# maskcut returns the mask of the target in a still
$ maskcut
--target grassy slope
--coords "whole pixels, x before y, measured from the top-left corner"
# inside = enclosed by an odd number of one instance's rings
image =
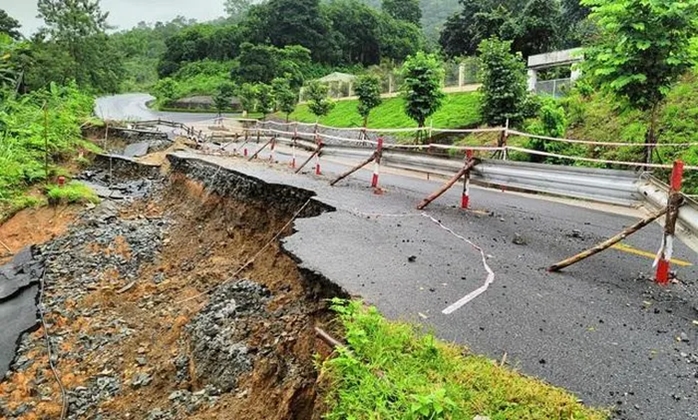
[[[584,407],[572,394],[501,366],[494,361],[465,352],[462,348],[440,342],[430,335],[422,334],[411,325],[386,321],[374,308],[366,308],[359,302],[344,303],[335,301],[334,307],[346,332],[347,348],[338,348],[334,358],[326,360],[321,367],[321,377],[326,385],[325,400],[329,411],[325,418],[331,420],[358,419],[471,419],[478,415],[497,420],[513,419],[544,420],[550,419],[599,420],[607,418],[607,413]]]
[[[447,95],[442,108],[433,116],[433,126],[439,128],[456,128],[477,126],[480,122],[479,99],[478,93],[460,93]],[[393,128],[416,127],[416,123],[404,114],[404,100],[400,98],[384,99],[382,104],[372,111],[369,121],[369,128]],[[321,124],[338,127],[360,127],[363,123],[362,118],[357,111],[358,101],[354,100],[338,101],[330,114],[320,119]],[[296,121],[314,123],[316,118],[308,109],[307,105],[303,104],[298,106],[297,110],[291,114],[291,119]]]

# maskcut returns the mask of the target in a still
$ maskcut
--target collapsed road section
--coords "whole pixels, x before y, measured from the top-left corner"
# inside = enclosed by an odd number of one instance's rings
[[[280,248],[278,239],[293,232],[294,219],[312,217],[334,209],[313,199],[313,192],[295,187],[271,184],[209,163],[170,156],[171,172],[166,182],[153,181],[140,200],[106,200],[82,215],[66,234],[40,247],[42,269],[31,270],[27,284],[42,279],[45,286],[42,304],[46,314],[46,326],[23,334],[4,382],[0,383],[0,417],[14,419],[58,419],[65,410],[66,418],[137,419],[319,419],[316,397],[317,372],[314,365],[315,354],[329,354],[330,348],[316,337],[315,327],[327,321],[326,298],[345,294],[310,270],[300,270],[293,258]],[[111,162],[110,183],[120,186],[154,170],[122,158],[117,165]],[[60,383],[52,378],[43,333],[47,332]],[[35,318],[22,329],[38,325]],[[92,179],[101,180],[99,167]]]

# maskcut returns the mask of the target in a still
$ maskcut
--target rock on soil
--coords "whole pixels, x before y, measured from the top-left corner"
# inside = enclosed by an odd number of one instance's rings
[[[191,338],[192,351],[197,377],[203,379],[223,392],[228,392],[236,388],[238,377],[242,374],[252,370],[252,360],[245,342],[250,336],[249,326],[250,320],[265,312],[263,307],[270,297],[270,292],[259,284],[246,280],[221,285],[207,305],[192,321],[188,327]]]

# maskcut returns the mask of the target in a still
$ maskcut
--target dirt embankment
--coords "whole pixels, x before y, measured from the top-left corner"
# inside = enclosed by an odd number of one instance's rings
[[[314,327],[329,321],[325,298],[343,293],[310,273],[300,271],[292,258],[280,249],[278,238],[292,233],[292,217],[312,217],[331,209],[311,199],[311,191],[272,185],[201,162],[170,157],[171,171],[162,188],[131,204],[115,204],[108,200],[83,215],[64,235],[42,247],[46,267],[44,300],[55,361],[69,400],[68,419],[319,419],[322,403],[316,394],[317,373],[314,366],[315,354],[328,354],[329,348],[315,337]],[[42,328],[23,337],[11,371],[0,385],[0,418],[57,419],[61,411],[61,391],[50,373]]]

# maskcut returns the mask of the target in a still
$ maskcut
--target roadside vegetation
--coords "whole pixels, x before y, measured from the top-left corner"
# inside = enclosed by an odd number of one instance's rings
[[[326,360],[321,367],[321,381],[327,389],[325,400],[328,407],[327,420],[358,419],[403,419],[408,420],[437,419],[472,419],[480,416],[494,420],[515,419],[550,419],[599,420],[608,418],[608,412],[585,407],[572,395],[565,391],[501,366],[498,362],[465,352],[462,347],[447,344],[409,324],[386,321],[374,307],[366,307],[361,302],[334,300],[333,305],[345,334],[346,347],[337,347],[335,357]]]
[[[65,174],[64,165],[71,166],[82,155],[100,150],[95,144],[82,138],[81,125],[91,120],[93,101],[92,97],[81,91],[74,85],[60,87],[53,84],[49,89],[36,91],[19,97],[6,97],[0,104],[0,220],[23,207],[34,205],[41,202],[41,198],[26,195],[33,185],[49,182],[59,175]]]

